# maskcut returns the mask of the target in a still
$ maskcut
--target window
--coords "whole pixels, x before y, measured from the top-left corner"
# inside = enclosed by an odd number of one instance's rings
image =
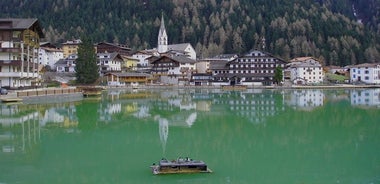
[[[366,69],[364,73],[366,74],[369,74],[369,71],[367,70]]]

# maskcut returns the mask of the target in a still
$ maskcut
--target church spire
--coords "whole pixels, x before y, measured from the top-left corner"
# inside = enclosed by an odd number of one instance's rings
[[[167,52],[168,48],[168,38],[165,27],[163,13],[162,15],[161,20],[160,31],[159,29],[158,40],[158,44],[157,48],[159,53],[162,53]]]

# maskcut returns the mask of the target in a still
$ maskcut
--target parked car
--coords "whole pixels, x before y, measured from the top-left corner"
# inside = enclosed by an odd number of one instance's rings
[[[0,88],[0,94],[3,95],[7,95],[8,93],[7,89],[3,88]]]

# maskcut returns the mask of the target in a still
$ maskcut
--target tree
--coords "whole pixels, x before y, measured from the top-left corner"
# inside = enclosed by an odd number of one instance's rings
[[[283,77],[283,72],[281,67],[276,67],[275,71],[274,80],[275,83],[278,84],[282,81]]]
[[[94,47],[92,42],[89,38],[85,37],[81,37],[82,42],[78,48],[78,57],[76,61],[75,72],[76,70],[76,80],[78,84],[93,84],[99,77],[99,69],[97,63],[97,59]]]

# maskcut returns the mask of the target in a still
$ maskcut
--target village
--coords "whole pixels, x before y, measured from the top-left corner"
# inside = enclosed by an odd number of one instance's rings
[[[323,66],[320,61],[311,56],[299,57],[287,61],[275,56],[271,53],[265,52],[265,48],[255,48],[246,53],[224,54],[207,58],[199,58],[191,43],[168,44],[169,36],[166,31],[164,19],[162,16],[157,41],[157,48],[134,51],[126,45],[115,43],[101,42],[94,45],[96,52],[100,78],[99,85],[110,87],[131,87],[136,88],[149,85],[198,86],[210,87],[237,86],[253,87],[262,86],[313,86],[341,84],[368,84],[375,85],[380,84],[380,63],[366,63],[348,66]],[[49,81],[58,81],[63,86],[67,86],[75,77],[66,76],[74,76],[78,47],[82,43],[80,39],[67,40],[59,49],[54,44],[46,42],[40,42],[44,35],[38,19],[19,19],[9,18],[0,20],[0,87],[10,90],[15,89],[24,89],[42,87]],[[45,73],[50,73],[50,77],[44,77]]]

